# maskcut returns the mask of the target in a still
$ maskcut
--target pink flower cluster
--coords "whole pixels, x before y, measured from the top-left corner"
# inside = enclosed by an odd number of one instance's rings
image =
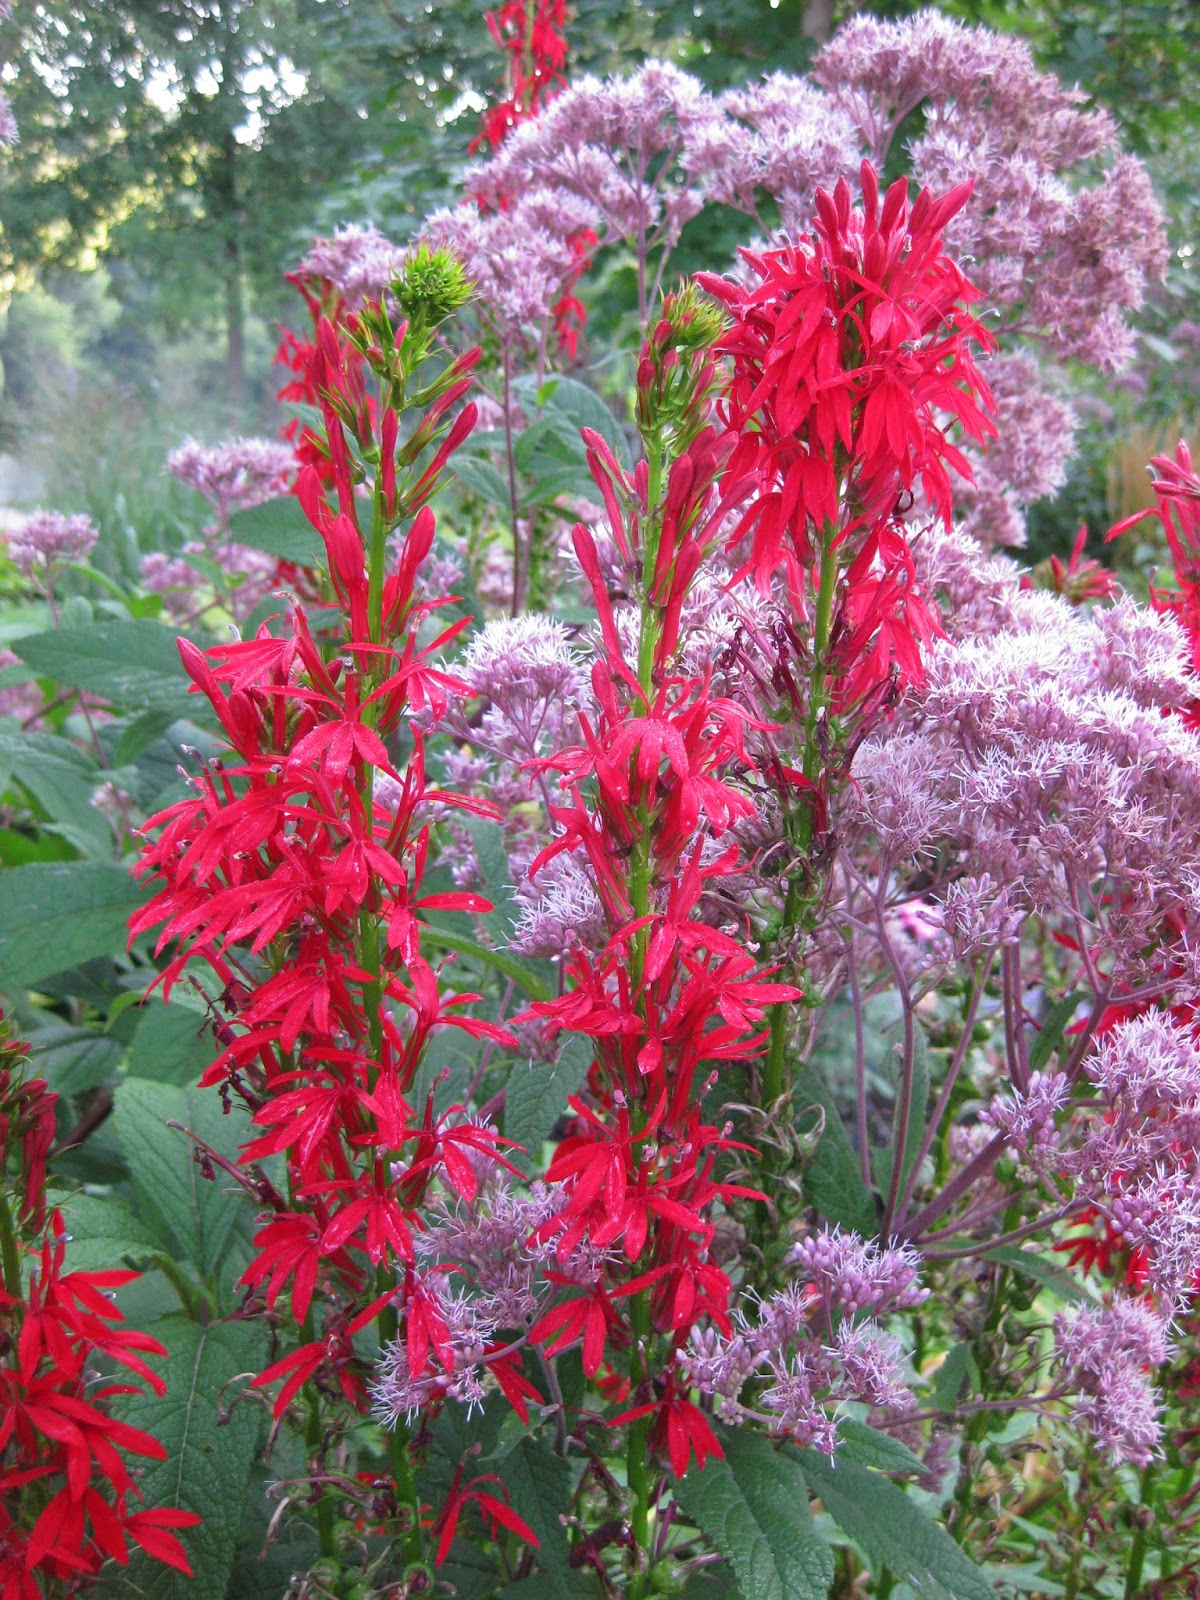
[[[99,536],[99,530],[86,514],[67,515],[56,511],[39,509],[32,513],[6,534],[9,557],[24,576],[41,584],[51,582],[56,571],[61,565],[86,561]]]

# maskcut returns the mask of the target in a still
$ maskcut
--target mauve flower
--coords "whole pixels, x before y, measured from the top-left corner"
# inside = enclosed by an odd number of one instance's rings
[[[371,225],[362,226],[349,224],[339,229],[330,237],[316,238],[296,270],[302,276],[328,280],[350,307],[356,307],[367,299],[378,299],[400,273],[406,252]]]
[[[1161,1438],[1160,1405],[1151,1372],[1165,1360],[1170,1351],[1165,1320],[1144,1302],[1122,1299],[1100,1312],[1087,1307],[1059,1313],[1054,1325],[1057,1360],[1064,1379],[1078,1394],[1071,1399],[1070,1416],[1115,1461],[1145,1468],[1156,1454]]]
[[[170,453],[167,460],[168,471],[204,496],[216,510],[221,525],[225,527],[232,512],[254,506],[284,493],[289,478],[295,471],[295,457],[291,446],[275,440],[256,438],[235,438],[210,446],[190,438]]]
[[[99,530],[86,514],[64,514],[56,511],[37,509],[7,533],[6,541],[10,558],[21,573],[28,578],[41,577],[53,572],[61,563],[85,562],[99,536]]]
[[[592,207],[572,195],[553,192],[543,184],[515,190],[502,207],[483,212],[469,202],[436,211],[421,225],[420,242],[451,249],[460,257],[472,283],[481,311],[504,338],[537,337],[538,329],[553,315],[557,304],[577,277],[579,257],[575,240],[597,221]]]
[[[19,142],[19,132],[17,123],[7,96],[0,92],[0,148],[11,148]]]

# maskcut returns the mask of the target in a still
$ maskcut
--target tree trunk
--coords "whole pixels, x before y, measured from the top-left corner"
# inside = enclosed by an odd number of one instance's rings
[[[226,335],[226,400],[231,422],[238,426],[243,421],[246,399],[245,356],[245,315],[240,213],[237,192],[237,143],[231,130],[224,135],[221,162],[222,220]]]
[[[243,217],[238,186],[240,151],[235,131],[244,112],[239,77],[242,60],[242,42],[239,35],[238,7],[234,0],[221,0],[216,19],[219,28],[220,82],[220,134],[215,156],[214,193],[217,228],[220,240],[226,334],[226,405],[232,427],[243,426],[246,401],[244,269],[242,246]]]

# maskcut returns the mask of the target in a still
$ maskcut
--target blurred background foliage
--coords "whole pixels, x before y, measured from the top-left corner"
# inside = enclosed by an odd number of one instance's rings
[[[299,308],[283,276],[315,235],[358,220],[401,240],[433,205],[452,200],[482,108],[502,69],[477,0],[20,0],[0,33],[0,75],[18,121],[21,143],[0,159],[0,507],[44,496],[60,508],[87,510],[106,528],[105,545],[178,543],[194,510],[163,469],[164,452],[184,436],[276,429],[276,325]],[[942,0],[945,12],[1027,38],[1040,61],[1112,111],[1128,144],[1148,161],[1171,221],[1171,270],[1142,313],[1136,367],[1084,396],[1085,426],[1065,491],[1031,511],[1029,558],[1068,548],[1080,521],[1095,533],[1148,499],[1146,458],[1191,430],[1199,408],[1200,303],[1193,246],[1198,198],[1193,146],[1200,123],[1200,6],[1189,0]],[[771,70],[802,70],[823,37],[857,10],[898,17],[919,8],[905,0],[652,0],[577,0],[570,29],[571,71],[609,72],[654,54],[673,58],[716,90]],[[712,208],[690,226],[676,263],[681,269],[728,262],[745,224]],[[593,272],[582,287],[598,336],[616,332],[620,264]]]

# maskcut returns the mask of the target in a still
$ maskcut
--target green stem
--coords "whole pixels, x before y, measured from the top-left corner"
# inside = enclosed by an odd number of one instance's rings
[[[783,1095],[784,1065],[791,1009],[786,1001],[775,1006],[772,1011],[769,1043],[763,1071],[763,1098],[766,1106],[773,1106]],[[786,893],[781,934],[788,932],[794,925],[799,912],[802,894],[798,877],[789,880]]]
[[[19,1302],[22,1296],[21,1272],[14,1223],[6,1194],[0,1188],[0,1262],[3,1272],[3,1282],[6,1293]]]
[[[627,1600],[642,1600],[650,1564],[650,1512],[651,1478],[648,1464],[647,1441],[650,1417],[639,1417],[630,1424],[626,1458],[627,1483],[632,1500],[630,1523],[633,1557],[640,1563],[630,1578]],[[650,1334],[648,1297],[644,1291],[633,1297],[631,1308],[631,1325],[634,1341],[631,1376],[635,1376],[639,1365],[643,1381],[646,1374],[645,1343]]]
[[[320,1484],[316,1506],[319,1546],[323,1557],[336,1557],[337,1550],[334,1532],[334,1505],[326,1485]],[[310,1458],[315,1458],[321,1450],[324,1440],[321,1412],[321,1396],[314,1384],[307,1385],[309,1403],[305,1433],[306,1445]],[[311,1306],[302,1325],[302,1340],[307,1343],[315,1339],[315,1326]]]
[[[368,629],[371,643],[382,644],[382,601],[386,559],[386,548],[388,529],[384,511],[382,493],[377,486],[373,497],[368,572]],[[378,669],[377,662],[371,661],[368,676],[373,676]]]
[[[1147,1548],[1149,1527],[1147,1523],[1139,1521],[1135,1528],[1130,1547],[1124,1590],[1124,1600],[1136,1600],[1139,1593]],[[1151,1462],[1142,1471],[1140,1483],[1140,1508],[1144,1511],[1148,1509],[1149,1499],[1154,1487],[1157,1476],[1157,1463]]]
[[[422,1533],[420,1521],[420,1508],[412,1462],[409,1451],[409,1436],[406,1427],[398,1420],[388,1434],[390,1463],[395,1484],[397,1504],[408,1509],[408,1525],[401,1539],[406,1560],[410,1563],[419,1562],[422,1557]],[[389,1304],[383,1307],[378,1316],[377,1321],[381,1348],[396,1339],[398,1334],[398,1319],[395,1307]]]
[[[824,760],[817,734],[821,715],[829,706],[828,664],[826,660],[839,564],[838,556],[833,547],[835,531],[833,524],[827,524],[823,539],[812,647],[813,656],[802,768],[805,776],[814,781],[819,777]],[[807,830],[811,840],[811,810]]]
[[[829,703],[827,654],[839,564],[834,546],[835,527],[828,523],[824,531],[812,641],[812,657],[802,765],[803,776],[816,783],[825,760],[818,736],[821,718]],[[776,1103],[784,1092],[784,1066],[791,1008],[786,1001],[773,1008],[768,1049],[763,1071],[763,1095],[767,1107]],[[798,874],[789,877],[779,935],[780,947],[785,947],[802,913],[806,892],[805,878]],[[807,799],[797,820],[796,845],[801,853],[806,853],[812,842],[813,810]]]

